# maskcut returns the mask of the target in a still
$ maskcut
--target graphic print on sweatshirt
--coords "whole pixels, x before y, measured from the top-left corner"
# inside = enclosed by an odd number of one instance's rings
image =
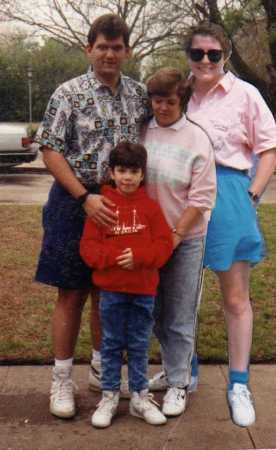
[[[108,229],[107,234],[111,236],[112,235],[123,235],[139,233],[146,228],[146,225],[142,223],[137,210],[135,206],[131,207],[123,206],[117,206],[115,210],[117,217],[116,224]]]

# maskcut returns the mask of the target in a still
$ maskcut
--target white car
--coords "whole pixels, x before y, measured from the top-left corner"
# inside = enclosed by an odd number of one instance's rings
[[[17,123],[10,123],[0,122],[0,167],[11,167],[23,163],[30,162],[36,159],[38,152],[38,146],[33,141],[28,132],[29,126],[25,124]]]

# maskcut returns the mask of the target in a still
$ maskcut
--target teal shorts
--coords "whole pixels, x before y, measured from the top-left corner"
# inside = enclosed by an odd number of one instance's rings
[[[246,172],[222,166],[217,166],[217,195],[215,207],[212,212],[210,221],[208,225],[204,262],[204,266],[216,271],[227,271],[235,262],[244,261],[253,265],[259,262],[265,256],[265,246],[263,237],[258,224],[256,208],[254,206],[248,193],[248,189],[250,185],[250,179]]]

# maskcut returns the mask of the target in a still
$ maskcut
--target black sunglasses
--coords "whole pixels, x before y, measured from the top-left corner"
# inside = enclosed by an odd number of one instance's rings
[[[199,62],[203,59],[205,55],[207,55],[210,62],[214,63],[218,63],[221,59],[223,54],[223,51],[218,49],[209,49],[206,53],[203,49],[199,48],[190,48],[189,53],[190,59],[195,62]]]

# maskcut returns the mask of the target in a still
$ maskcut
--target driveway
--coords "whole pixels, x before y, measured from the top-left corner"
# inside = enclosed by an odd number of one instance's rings
[[[12,203],[31,204],[35,203],[42,204],[46,201],[50,187],[53,181],[53,177],[46,172],[40,153],[39,156],[34,162],[20,165],[14,168],[10,172],[2,173],[0,171],[0,203]]]
[[[34,162],[27,164],[23,164],[14,168],[11,173],[0,173],[0,203],[17,203],[26,204],[35,203],[42,204],[46,202],[49,190],[53,180],[52,176],[47,173],[41,158],[41,153]],[[276,174],[274,174],[265,193],[262,198],[262,203],[276,203]]]

